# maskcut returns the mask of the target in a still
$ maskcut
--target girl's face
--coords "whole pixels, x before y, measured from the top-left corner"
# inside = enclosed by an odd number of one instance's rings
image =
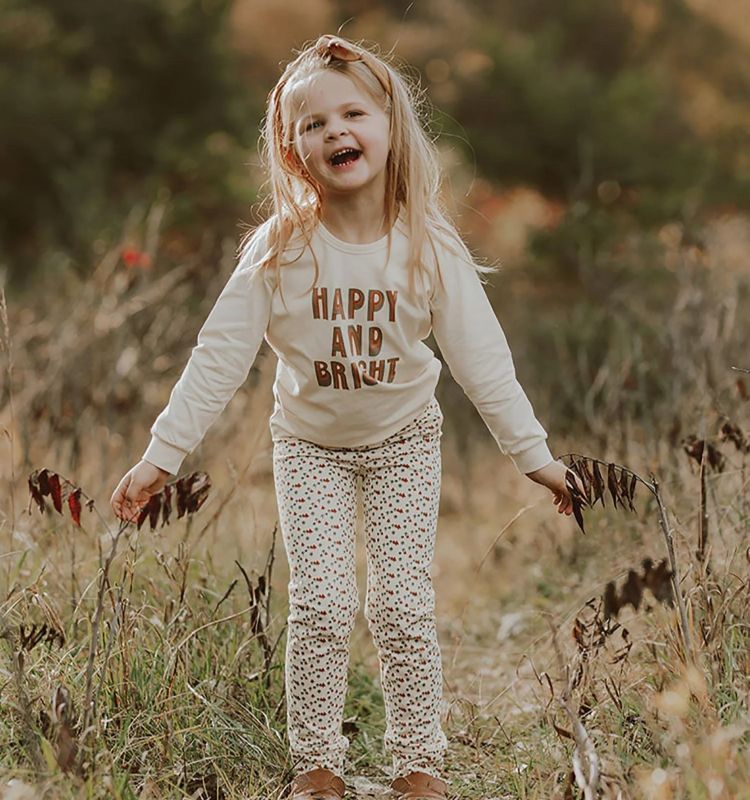
[[[366,189],[385,189],[385,171],[389,150],[390,120],[386,112],[349,77],[333,70],[324,70],[308,78],[298,88],[294,119],[294,143],[296,152],[305,167],[326,192],[337,194],[348,194]]]

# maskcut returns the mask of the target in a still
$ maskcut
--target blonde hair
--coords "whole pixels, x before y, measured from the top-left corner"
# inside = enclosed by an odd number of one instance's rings
[[[382,58],[364,47],[337,36],[326,35],[303,48],[287,66],[269,95],[261,135],[263,165],[268,176],[272,213],[264,223],[246,235],[239,246],[242,254],[252,247],[260,256],[251,266],[264,269],[282,267],[281,258],[294,234],[299,232],[308,246],[314,230],[320,221],[324,196],[322,188],[304,166],[294,148],[293,100],[295,90],[302,81],[324,70],[335,70],[349,77],[390,116],[390,138],[386,172],[384,219],[388,232],[388,251],[390,255],[392,227],[402,215],[410,237],[408,260],[409,286],[412,292],[417,275],[428,271],[425,256],[429,244],[438,274],[440,270],[436,242],[440,243],[480,273],[494,272],[496,267],[478,265],[439,201],[442,176],[437,149],[420,122],[418,109],[423,105],[423,94],[418,87]],[[314,282],[319,278],[319,265],[313,251],[316,272]]]

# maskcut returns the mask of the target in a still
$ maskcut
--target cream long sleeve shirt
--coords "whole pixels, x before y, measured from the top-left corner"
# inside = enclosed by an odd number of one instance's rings
[[[198,334],[198,340],[168,402],[151,427],[151,440],[142,459],[176,475],[185,457],[191,453],[247,377],[264,337],[278,359],[273,391],[274,407],[269,423],[273,441],[292,435],[331,448],[369,445],[381,441],[413,421],[431,401],[441,372],[441,363],[424,341],[432,331],[452,374],[477,409],[502,452],[510,456],[520,473],[532,472],[554,460],[546,444],[547,435],[517,379],[507,340],[473,266],[443,247],[437,247],[444,286],[430,270],[430,284],[410,297],[406,261],[409,242],[401,219],[392,230],[391,257],[387,260],[388,238],[365,244],[344,243],[319,223],[311,242],[319,263],[318,281],[309,246],[288,247],[279,273],[251,268],[260,254],[260,244],[246,249]]]

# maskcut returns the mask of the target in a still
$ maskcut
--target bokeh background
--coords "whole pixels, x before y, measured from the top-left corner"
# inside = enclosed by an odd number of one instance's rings
[[[211,797],[263,796],[283,774],[283,669],[255,696],[253,642],[239,564],[250,574],[262,574],[270,547],[276,552],[271,628],[283,634],[286,570],[276,519],[268,428],[275,357],[264,344],[247,381],[182,469],[208,471],[214,489],[196,521],[125,534],[106,583],[105,623],[92,667],[102,687],[97,732],[87,769],[66,770],[39,715],[59,684],[74,690],[85,674],[101,564],[113,532],[89,515],[82,532],[50,509],[44,517],[28,503],[27,476],[45,466],[86,489],[114,531],[108,499],[120,478],[145,450],[150,426],[187,361],[199,329],[234,266],[240,237],[268,213],[257,142],[266,96],[294,51],[323,33],[337,32],[378,49],[424,89],[424,123],[437,141],[445,173],[444,202],[478,260],[502,265],[486,289],[511,344],[516,368],[557,457],[575,451],[658,475],[670,502],[694,632],[704,631],[700,691],[693,673],[680,673],[673,612],[631,613],[632,651],[616,692],[605,691],[610,667],[601,668],[599,691],[586,696],[608,796],[741,797],[747,783],[747,637],[736,640],[728,674],[725,651],[710,648],[747,610],[728,603],[720,625],[708,611],[748,583],[746,452],[737,451],[704,496],[684,444],[690,435],[719,446],[722,421],[750,428],[746,370],[750,368],[750,3],[746,0],[571,0],[414,0],[304,0],[127,0],[107,4],[68,0],[0,0],[0,268],[2,307],[0,566],[4,635],[1,658],[0,770],[18,796],[77,796],[86,775],[102,796],[182,798],[190,788]],[[571,622],[607,583],[662,549],[653,503],[632,518],[611,507],[588,511],[586,537],[499,453],[482,421],[446,368],[437,393],[445,414],[441,522],[434,572],[446,682],[445,720],[451,743],[448,766],[460,797],[578,797],[571,771],[573,744],[553,726],[541,672],[564,678],[550,629],[569,647]],[[380,750],[384,722],[376,653],[361,614],[353,640],[348,729],[360,794],[379,791],[388,765]],[[32,650],[19,674],[12,629],[53,620],[66,635],[64,649]],[[665,724],[647,713],[673,679],[688,703]],[[713,529],[714,578],[693,557],[701,519]],[[212,681],[210,702],[178,697],[206,681]],[[175,647],[186,637],[184,671],[170,672]],[[220,611],[237,617],[214,626],[216,604],[238,578]],[[717,750],[706,750],[705,730],[724,732]],[[363,598],[366,573],[359,520],[359,576]],[[165,668],[157,675],[132,677],[151,660]],[[241,715],[268,707],[263,726]]]

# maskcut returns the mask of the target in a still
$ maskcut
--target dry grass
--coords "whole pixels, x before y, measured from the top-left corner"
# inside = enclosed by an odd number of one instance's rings
[[[0,573],[0,796],[11,798],[271,798],[283,785],[290,767],[284,740],[283,651],[287,570],[276,522],[267,425],[274,363],[261,357],[248,391],[240,391],[190,462],[211,474],[213,490],[201,510],[156,530],[127,528],[117,533],[106,503],[118,477],[142,452],[148,425],[164,400],[191,343],[187,328],[177,333],[173,312],[189,294],[179,276],[125,275],[115,252],[96,269],[90,286],[72,287],[69,298],[41,296],[36,308],[10,309],[4,330],[3,397],[4,448]],[[678,612],[644,591],[641,603],[605,620],[602,598],[610,581],[621,587],[647,556],[656,564],[667,554],[653,497],[636,499],[636,513],[600,506],[585,510],[585,537],[572,519],[557,516],[546,491],[521,477],[486,438],[462,450],[455,419],[444,437],[444,483],[434,575],[445,681],[444,725],[451,743],[446,768],[459,798],[749,798],[750,582],[747,454],[718,435],[723,414],[747,432],[750,417],[743,375],[729,370],[750,332],[740,312],[714,325],[717,309],[748,296],[743,274],[705,282],[692,255],[682,253],[680,291],[665,315],[683,388],[672,411],[683,427],[678,437],[665,417],[602,419],[599,408],[615,408],[623,372],[614,352],[584,408],[593,443],[550,431],[559,452],[588,452],[658,476],[669,518],[695,659],[687,659]],[[382,752],[383,706],[375,651],[361,613],[354,633],[345,729],[351,741],[349,777],[358,777],[361,792],[384,783],[389,766]],[[41,511],[28,500],[27,476],[41,466],[63,473],[93,499],[98,513],[84,506],[79,529],[66,512]],[[692,434],[724,452],[723,471],[701,469],[682,448],[680,436]],[[363,599],[366,564],[360,543],[357,570]],[[106,324],[100,308],[119,309],[116,324]],[[196,330],[206,304],[188,317]]]

